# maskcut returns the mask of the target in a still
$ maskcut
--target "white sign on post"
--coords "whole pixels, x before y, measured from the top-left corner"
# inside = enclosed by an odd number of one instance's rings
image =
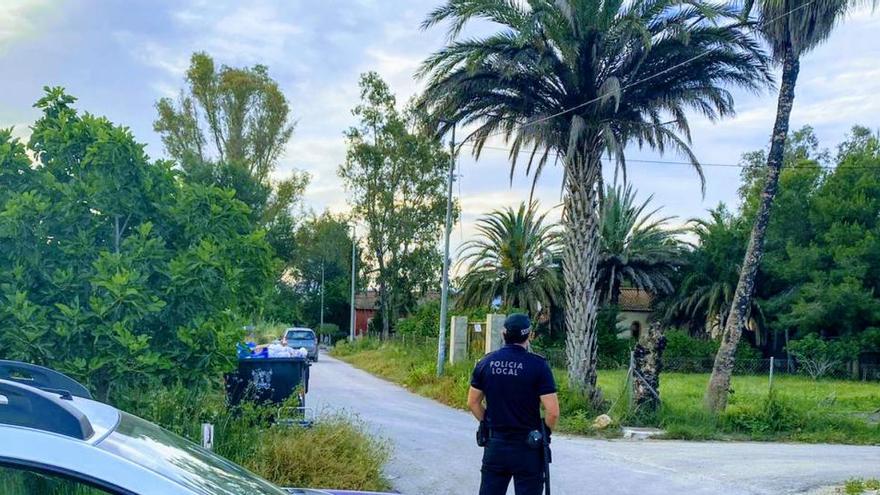
[[[481,324],[478,323],[474,325],[474,332],[478,333],[482,333],[482,329]]]
[[[202,447],[208,450],[213,450],[214,432],[214,425],[209,423],[202,423]]]

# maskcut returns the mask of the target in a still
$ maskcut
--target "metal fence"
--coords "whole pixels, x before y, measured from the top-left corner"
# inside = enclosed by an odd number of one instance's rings
[[[787,375],[804,376],[813,379],[829,379],[859,381],[880,381],[880,364],[860,363],[853,361],[811,361],[792,359],[739,359],[734,361],[733,375],[769,375],[772,367],[774,375],[783,376]],[[691,373],[696,374],[711,373],[714,365],[714,358],[664,358],[662,371],[666,373]],[[564,349],[546,349],[536,351],[545,356],[554,368],[566,368],[567,361]],[[628,360],[619,362],[600,362],[600,369],[612,370],[617,369],[626,369],[629,365]]]
[[[818,380],[880,381],[880,364],[870,363],[859,363],[852,361],[806,361],[794,359],[777,359],[739,359],[734,362],[734,375],[743,376],[747,375],[766,376],[770,374],[771,367],[775,376],[800,376]],[[663,358],[663,373],[685,373],[698,374],[711,373],[714,363],[714,358],[674,358]],[[388,340],[407,347],[429,347],[436,349],[438,338],[418,335],[395,334]],[[535,349],[535,351],[545,357],[553,368],[565,368],[567,364],[565,350],[561,348]],[[474,332],[469,328],[469,354],[477,357],[483,354],[484,344],[484,333]],[[629,359],[618,362],[606,360],[600,363],[600,369],[611,370],[626,370],[629,366]]]

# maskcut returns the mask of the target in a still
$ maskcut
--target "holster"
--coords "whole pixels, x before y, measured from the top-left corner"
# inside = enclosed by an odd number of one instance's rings
[[[480,422],[478,428],[476,432],[476,442],[479,447],[484,447],[488,444],[490,436],[489,426],[485,420]]]

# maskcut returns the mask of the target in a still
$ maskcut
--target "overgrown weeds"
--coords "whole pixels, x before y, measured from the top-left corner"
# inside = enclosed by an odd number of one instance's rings
[[[880,492],[880,480],[876,479],[851,479],[846,482],[843,488],[843,492],[847,495],[861,495],[870,492],[875,493]]]
[[[247,402],[234,409],[228,408],[222,392],[197,393],[181,387],[152,390],[147,394],[127,394],[127,399],[119,407],[198,443],[200,439],[202,422],[214,424],[214,451],[232,461],[281,486],[289,486],[362,490],[386,490],[389,486],[382,474],[382,469],[391,454],[387,443],[370,435],[361,423],[346,417],[331,415],[317,418],[313,427],[285,426],[276,422],[280,409],[276,406],[259,406]]]

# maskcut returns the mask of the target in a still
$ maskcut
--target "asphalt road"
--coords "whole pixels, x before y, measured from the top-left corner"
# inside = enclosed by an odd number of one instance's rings
[[[622,495],[685,494],[772,494],[803,493],[820,486],[838,483],[853,477],[880,477],[880,447],[739,442],[632,441],[617,440],[611,441],[554,435],[551,476],[554,495],[618,494]],[[481,451],[474,443],[475,422],[468,414],[419,396],[323,354],[320,361],[312,369],[307,404],[320,412],[342,412],[355,415],[367,423],[370,429],[393,443],[394,454],[386,470],[396,490],[407,495],[461,495],[478,493]]]

